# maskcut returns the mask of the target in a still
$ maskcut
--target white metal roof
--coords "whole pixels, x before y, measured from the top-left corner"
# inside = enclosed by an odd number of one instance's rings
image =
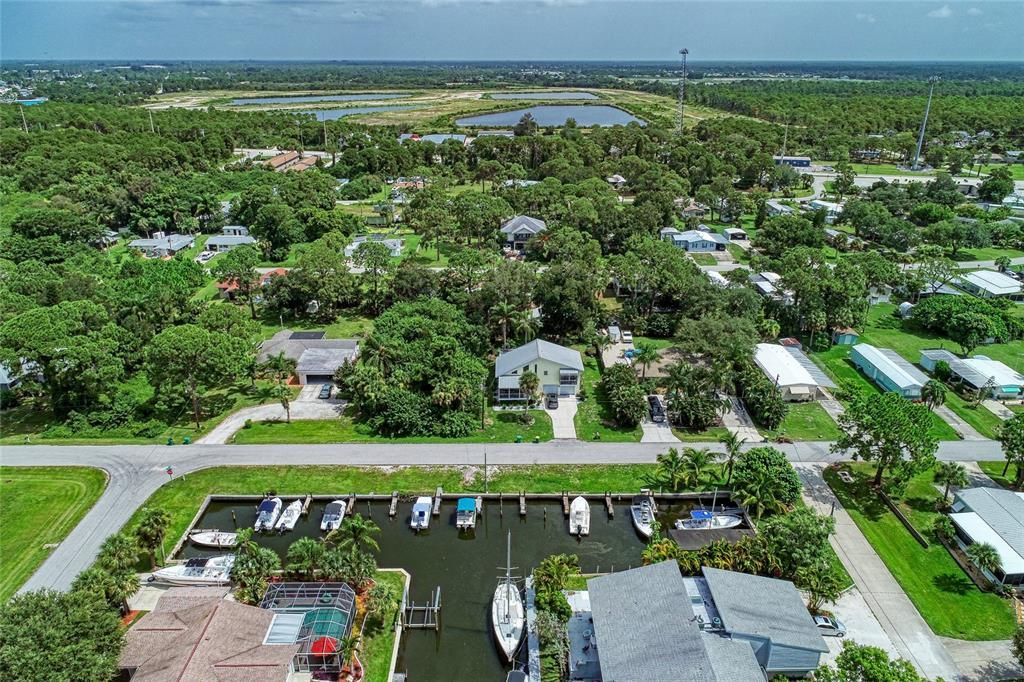
[[[519,347],[503,353],[497,358],[495,365],[495,375],[501,376],[528,365],[539,358],[543,358],[561,366],[583,372],[583,364],[582,357],[578,351],[546,341],[538,339]]]
[[[822,375],[816,377],[808,366],[812,362],[799,349],[787,348],[777,344],[759,343],[756,347],[754,361],[770,380],[783,387],[802,386],[827,386],[832,384]],[[806,359],[806,364],[801,362],[798,355]]]
[[[1014,370],[1000,361],[994,360],[981,356],[976,356],[959,361],[964,365],[978,373],[980,377],[984,377],[984,381],[978,385],[983,386],[991,378],[996,386],[1024,386],[1024,376]]]
[[[979,270],[965,274],[960,277],[960,281],[971,284],[994,295],[1007,295],[1021,292],[1021,283],[1005,274],[988,270]]]
[[[987,543],[993,546],[999,555],[1002,568],[1005,574],[1017,574],[1024,573],[1024,558],[1019,554],[990,526],[975,512],[950,513],[950,517],[955,524],[976,543]]]
[[[877,348],[869,344],[858,344],[853,346],[852,351],[858,353],[901,389],[920,388],[928,381],[928,377],[900,356],[894,350]]]

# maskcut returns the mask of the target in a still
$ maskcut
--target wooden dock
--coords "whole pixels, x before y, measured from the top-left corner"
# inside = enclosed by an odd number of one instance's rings
[[[609,518],[614,518],[614,508],[610,492],[606,492],[604,497],[606,510]]]
[[[301,515],[306,517],[309,513],[310,507],[313,501],[313,498],[311,494],[307,494],[307,495],[304,499],[301,510]]]
[[[525,491],[521,491],[519,495],[519,510],[520,516],[526,516],[527,510],[526,496]]]
[[[351,514],[355,513],[355,506],[357,502],[357,497],[353,492],[348,498],[346,506],[346,513]]]
[[[394,518],[397,514],[398,505],[399,499],[399,493],[396,491],[392,492],[389,510],[389,517]]]
[[[562,495],[562,505],[563,515],[568,518],[570,511],[570,507],[569,496],[567,492],[563,490]]]
[[[432,515],[436,517],[440,515],[440,512],[443,495],[443,490],[441,486],[438,486],[436,489],[433,501],[432,511]]]

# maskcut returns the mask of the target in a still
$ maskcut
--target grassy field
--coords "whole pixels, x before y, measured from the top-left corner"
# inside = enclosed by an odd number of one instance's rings
[[[394,624],[398,609],[382,621],[368,620],[363,631],[359,656],[366,673],[365,682],[391,682],[388,675],[395,637]],[[405,575],[395,571],[378,571],[374,577],[375,582],[390,584],[400,599],[403,591]]]
[[[1017,465],[1012,463],[1007,467],[1005,476],[1003,473],[1005,461],[985,461],[978,463],[979,468],[987,475],[1000,485],[1007,488],[1012,488],[1017,474]]]
[[[325,330],[327,339],[362,338],[373,332],[373,319],[357,314],[339,316],[333,323],[319,326],[312,326],[308,322],[285,319],[274,319],[268,314],[261,319],[261,338],[268,339],[285,327],[294,331]],[[284,327],[280,326],[283,321]]]
[[[107,484],[106,474],[99,469],[79,467],[0,467],[0,603],[5,602],[43,562],[51,551],[46,545],[61,543],[101,495]]]
[[[851,465],[856,481],[852,484],[841,483],[834,470],[826,470],[826,479],[845,508],[934,632],[942,636],[971,640],[1007,639],[1014,633],[1015,619],[1009,602],[993,594],[980,591],[958,565],[948,551],[932,534],[932,526],[939,513],[934,510],[940,494],[933,485],[933,473],[928,471],[913,478],[899,504],[917,530],[926,536],[932,544],[928,549],[922,548],[868,485],[873,469],[870,465]]]
[[[717,442],[729,432],[725,427],[711,427],[703,431],[698,432],[687,429],[677,428],[672,429],[673,434],[683,442]]]
[[[535,420],[531,426],[525,426],[518,422],[518,412],[490,412],[488,426],[465,438],[415,437],[391,438],[374,434],[365,425],[355,422],[347,416],[329,420],[293,420],[290,424],[280,421],[266,421],[254,423],[251,427],[238,430],[232,442],[241,444],[386,443],[513,443],[519,435],[525,443],[530,443],[536,438],[542,441],[552,440],[553,434],[551,418],[541,410],[532,410],[531,414]]]
[[[691,253],[687,255],[699,266],[710,266],[715,265],[719,262],[714,256],[708,253],[701,253]]]
[[[771,440],[783,437],[796,441],[829,441],[838,439],[840,432],[835,422],[818,402],[814,402],[789,404],[789,411],[777,430],[758,429],[761,433]]]
[[[961,249],[956,255],[954,260],[961,262],[970,261],[994,261],[1002,256],[1013,258],[1024,256],[1024,251],[1008,248],[986,247],[977,247],[979,248]]]
[[[582,384],[587,396],[585,400],[580,401],[574,421],[578,440],[597,440],[617,442],[638,442],[642,436],[642,429],[638,426],[631,428],[614,426],[611,413],[600,385],[601,378],[598,359],[584,353],[585,347],[575,346],[583,354],[584,368]]]

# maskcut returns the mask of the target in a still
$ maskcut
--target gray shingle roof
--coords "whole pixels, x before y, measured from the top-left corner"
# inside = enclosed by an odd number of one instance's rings
[[[499,377],[532,363],[539,357],[565,367],[583,371],[582,357],[578,351],[546,341],[539,339],[501,354],[496,360],[495,369],[495,375]]]
[[[714,602],[725,629],[732,634],[740,633],[769,639],[775,644],[827,653],[828,648],[817,629],[798,591],[791,582],[705,567],[702,571],[713,596]]]
[[[308,349],[339,349],[347,351],[354,355],[358,349],[358,341],[353,339],[332,339],[320,338],[314,339],[294,337],[292,330],[285,329],[279,332],[269,339],[263,342],[260,348],[259,361],[264,362],[270,357],[283,352],[286,357],[299,361]]]
[[[501,232],[505,234],[512,234],[524,229],[535,234],[540,232],[546,230],[546,224],[543,220],[523,215],[517,215],[504,222],[501,226]]]
[[[957,493],[957,498],[963,502],[997,533],[1016,553],[1024,557],[1024,499],[1014,491],[1002,489],[981,487],[962,490]]]
[[[704,635],[703,641],[706,648],[714,671],[718,679],[722,682],[736,682],[740,681],[761,682],[765,681],[765,675],[754,654],[749,642],[711,635]]]
[[[352,360],[355,356],[355,348],[309,348],[303,352],[297,362],[296,371],[303,374],[332,374],[346,362]]]

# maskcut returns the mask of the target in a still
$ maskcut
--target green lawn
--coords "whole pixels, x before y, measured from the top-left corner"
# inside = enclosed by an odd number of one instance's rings
[[[939,515],[934,508],[940,494],[933,485],[931,471],[918,475],[911,480],[900,504],[916,528],[933,542],[928,549],[922,548],[868,485],[873,469],[869,464],[851,465],[856,483],[846,485],[839,480],[834,470],[826,470],[826,479],[847,511],[934,632],[941,636],[972,640],[1009,639],[1015,630],[1015,619],[1009,602],[993,594],[980,591],[958,565],[948,551],[932,534],[932,524]]]
[[[683,442],[717,442],[724,436],[730,432],[724,427],[711,427],[703,431],[693,431],[688,429],[676,428],[672,429],[673,434]]]
[[[550,417],[541,410],[533,410],[529,413],[535,418],[531,426],[523,426],[518,420],[519,412],[490,412],[488,427],[464,438],[417,437],[391,438],[374,434],[368,427],[345,416],[329,420],[293,420],[290,424],[279,421],[265,421],[256,423],[237,432],[233,442],[239,444],[275,443],[282,444],[345,443],[349,442],[368,443],[513,443],[519,435],[525,443],[530,443],[536,438],[542,441],[552,440],[553,431]]]
[[[578,410],[574,420],[578,440],[597,440],[617,442],[638,442],[642,436],[642,429],[638,426],[631,428],[625,428],[614,425],[600,382],[599,362],[597,358],[587,355],[583,346],[574,346],[583,354],[584,368],[582,383],[587,398],[578,403]]]
[[[1017,474],[1017,465],[1012,463],[1006,470],[1006,475],[1002,474],[1006,465],[1005,461],[982,461],[984,462],[977,462],[982,471],[1000,485],[1007,488],[1012,488]]]
[[[0,603],[5,602],[43,562],[52,550],[45,545],[60,543],[64,539],[99,498],[106,486],[107,475],[99,469],[83,467],[0,467]]]
[[[818,402],[811,402],[790,404],[786,417],[776,430],[758,429],[770,440],[776,440],[779,436],[795,441],[831,441],[839,438],[840,432],[835,422]]]
[[[850,163],[849,165],[853,171],[859,175],[893,175],[927,177],[934,177],[935,171],[911,171],[899,168],[895,164],[887,163],[872,164],[860,163]],[[826,160],[814,160],[811,164],[818,165],[829,165],[834,167],[837,162]]]
[[[269,315],[265,315],[260,319],[261,327],[260,335],[264,339],[268,339],[283,329],[280,323],[284,322],[284,327],[296,331],[325,330],[327,339],[362,338],[372,333],[374,321],[370,318],[357,314],[341,315],[332,323],[325,325],[312,325],[308,322],[288,319],[275,319]]]
[[[1013,258],[1024,256],[1024,252],[1016,249],[991,247],[976,247],[978,248],[965,249],[959,250],[954,258],[957,261],[994,261],[1002,256]]]
[[[422,235],[410,233],[400,235],[405,241],[401,258],[427,267],[440,268],[446,267],[451,256],[460,251],[465,247],[442,242],[439,246],[432,245],[428,246],[422,246]]]
[[[689,256],[697,265],[704,266],[712,266],[718,263],[717,259],[709,253],[690,253]]]
[[[359,658],[363,665],[366,674],[364,678],[365,682],[390,682],[389,671],[395,636],[395,621],[398,612],[397,607],[392,613],[382,619],[367,619],[360,646]],[[400,601],[404,586],[405,575],[396,571],[378,571],[374,577],[375,582],[391,584]]]

